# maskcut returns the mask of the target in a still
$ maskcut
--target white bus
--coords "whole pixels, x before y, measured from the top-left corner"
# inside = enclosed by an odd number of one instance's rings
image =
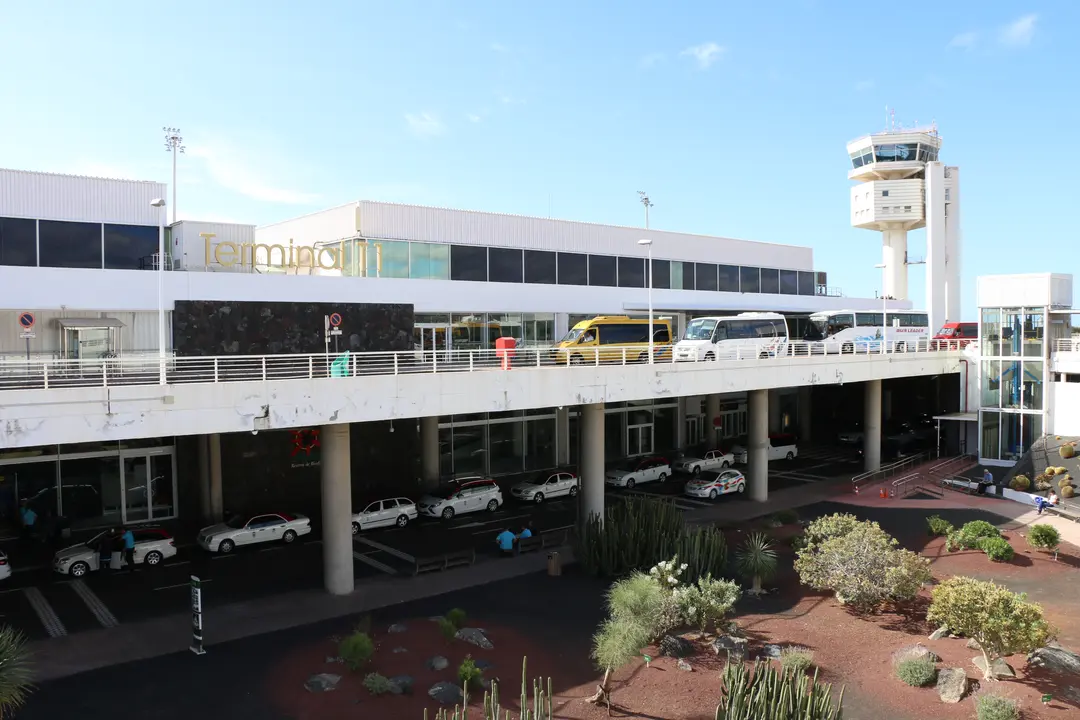
[[[814,353],[829,352],[880,352],[882,348],[882,331],[885,330],[885,349],[900,352],[926,347],[931,337],[927,313],[923,311],[906,311],[872,312],[843,310],[811,314],[809,325],[803,339]]]
[[[774,357],[787,354],[788,329],[785,317],[779,313],[749,312],[731,316],[697,318],[688,323],[683,338],[674,346],[675,361],[701,361],[728,358]]]

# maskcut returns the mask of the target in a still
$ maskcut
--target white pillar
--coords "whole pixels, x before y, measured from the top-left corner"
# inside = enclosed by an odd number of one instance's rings
[[[864,445],[863,452],[866,471],[875,471],[881,468],[882,386],[881,380],[872,380],[865,383],[864,415]]]
[[[572,449],[570,446],[570,412],[569,408],[563,407],[556,410],[556,430],[557,452],[557,463],[559,467],[566,467],[571,465]]]
[[[799,427],[798,438],[802,443],[808,443],[812,441],[812,386],[804,386],[799,388],[798,395],[798,425]]]
[[[931,162],[926,164],[925,175],[926,258],[925,292],[926,296],[925,306],[929,316],[930,332],[935,333],[943,326],[946,320],[947,277],[946,258],[947,235],[945,213],[945,168],[942,162]]]
[[[908,295],[907,242],[907,231],[902,224],[887,225],[882,231],[883,237],[883,262],[884,266],[883,289],[884,295],[898,300],[906,300]]]
[[[582,405],[581,428],[582,438],[581,465],[580,469],[582,489],[582,518],[587,519],[596,514],[603,518],[604,514],[604,480],[605,416],[603,403]]]
[[[208,439],[209,485],[209,505],[212,523],[222,522],[224,510],[223,503],[221,446],[221,434],[211,434]]]
[[[779,389],[770,389],[768,392],[768,412],[769,416],[768,423],[768,428],[770,433],[777,433],[781,432],[782,428],[781,397]]]
[[[721,399],[719,394],[711,394],[706,396],[706,411],[705,416],[706,427],[705,431],[706,445],[707,449],[715,449],[719,446],[717,441],[718,429],[717,422],[720,417],[720,413]]]
[[[748,475],[750,498],[761,503],[768,500],[768,451],[769,403],[767,390],[754,390],[748,392]]]
[[[945,167],[945,186],[949,196],[945,203],[945,229],[946,239],[945,262],[945,283],[946,287],[945,314],[946,322],[961,320],[961,243],[962,239],[961,222],[959,176],[959,168],[955,166]]]
[[[435,488],[438,484],[440,472],[439,422],[438,416],[420,418],[421,464],[421,477],[423,487],[429,489]]]
[[[321,430],[321,492],[324,582],[325,588],[331,595],[347,595],[354,591],[353,545],[351,528],[352,518],[350,425],[346,423],[323,426]]]

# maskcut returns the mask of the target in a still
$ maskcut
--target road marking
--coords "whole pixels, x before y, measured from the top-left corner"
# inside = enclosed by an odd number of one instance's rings
[[[530,517],[529,513],[519,515],[499,517],[495,519],[487,521],[480,521],[462,524],[448,528],[451,530],[464,529],[474,527],[478,527],[501,524],[505,524],[506,522]]]
[[[156,591],[179,588],[182,587],[190,587],[191,584],[189,580],[188,582],[179,583],[171,585],[154,588],[155,592]],[[201,579],[201,582],[205,584],[205,583],[212,582],[212,578],[210,579]]]
[[[217,560],[228,559],[238,557],[234,554],[231,553],[227,554],[216,554],[211,556],[211,560]]]
[[[162,567],[173,567],[185,565],[192,563],[190,560],[182,560],[182,561],[162,563]]]
[[[68,635],[67,631],[51,606],[37,587],[23,588],[26,598],[30,603],[35,613],[45,628],[49,636],[54,638]]]
[[[383,563],[357,551],[354,551],[353,554],[356,559],[374,568],[391,575],[396,575],[397,571],[393,568]]]
[[[95,593],[80,579],[71,583],[71,587],[87,606],[102,626],[107,628],[116,627],[119,623],[117,619]]]
[[[277,546],[259,549],[260,552],[265,552],[276,551],[284,549],[286,547],[283,545]]]
[[[414,563],[416,559],[415,556],[362,536],[354,536],[354,542],[361,543],[385,552],[407,562]]]

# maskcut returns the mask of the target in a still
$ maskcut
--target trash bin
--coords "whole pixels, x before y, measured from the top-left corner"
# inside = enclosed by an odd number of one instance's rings
[[[561,575],[561,558],[558,551],[553,551],[548,553],[548,574],[553,577]]]

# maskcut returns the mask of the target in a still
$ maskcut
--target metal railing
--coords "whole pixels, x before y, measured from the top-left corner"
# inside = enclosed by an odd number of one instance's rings
[[[1059,352],[1080,352],[1080,337],[1074,337],[1070,338],[1061,338],[1055,341],[1054,351]]]
[[[536,348],[378,352],[327,354],[289,354],[250,356],[184,357],[126,357],[90,360],[35,360],[0,364],[0,390],[167,384],[239,382],[505,370],[528,368],[566,368],[586,366],[640,365],[649,363],[648,348],[641,345],[556,348]],[[924,341],[908,343],[890,343],[886,349],[879,343],[847,343],[795,342],[783,346],[777,357],[757,343],[720,348],[716,357],[696,363],[680,360],[669,345],[655,346],[653,362],[658,365],[695,364],[705,368],[739,362],[786,363],[806,362],[816,356],[839,355],[879,357],[883,354],[942,353],[957,350],[956,342]]]
[[[922,477],[922,473],[916,472],[904,476],[892,482],[893,491],[892,492],[892,497],[901,498],[907,497],[912,491],[917,488],[916,482]]]
[[[853,490],[857,491],[863,487],[879,482],[904,472],[918,465],[937,458],[937,450],[923,452],[901,459],[888,465],[883,466],[877,470],[864,472],[851,478]]]

